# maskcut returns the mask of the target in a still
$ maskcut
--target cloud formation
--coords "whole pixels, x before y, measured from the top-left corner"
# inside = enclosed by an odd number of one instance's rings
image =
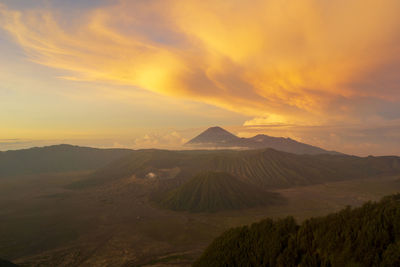
[[[153,133],[145,134],[144,136],[136,138],[134,141],[134,148],[154,148],[175,149],[182,149],[182,145],[188,141],[188,140],[181,136],[181,134],[176,131],[171,131],[173,132],[163,133]]]
[[[83,15],[72,18],[56,9],[36,9],[14,10],[0,4],[0,24],[26,52],[31,61],[54,68],[65,70],[64,79],[92,81],[105,81],[127,85],[174,97],[196,100],[255,117],[246,125],[280,123],[291,123],[305,125],[316,125],[340,122],[353,123],[394,120],[400,118],[400,26],[398,19],[400,4],[399,0],[339,0],[331,1],[309,0],[302,1],[262,0],[247,1],[207,0],[150,0],[110,2],[107,6],[94,8]]]

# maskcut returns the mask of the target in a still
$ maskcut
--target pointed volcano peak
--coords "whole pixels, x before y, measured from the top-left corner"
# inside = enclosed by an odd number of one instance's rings
[[[236,136],[224,129],[218,126],[213,126],[215,127],[211,127],[204,131],[202,134],[213,134],[228,135],[233,136],[237,137]]]
[[[188,142],[187,144],[226,144],[233,141],[237,140],[239,138],[231,133],[220,127],[216,126],[215,127],[211,127],[206,130],[199,135]]]
[[[321,148],[299,142],[290,138],[269,136],[264,134],[259,134],[255,136],[247,138],[243,137],[241,138],[236,136],[222,128],[217,126],[209,128],[202,133],[185,144],[186,147],[201,148],[205,148],[209,149],[212,148],[216,149],[220,148],[227,149],[259,149],[270,148],[281,151],[297,154],[338,154],[338,152],[325,150]]]

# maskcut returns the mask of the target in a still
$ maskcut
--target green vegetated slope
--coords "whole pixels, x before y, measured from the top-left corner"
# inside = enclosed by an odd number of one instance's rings
[[[145,178],[147,174],[151,172],[161,179],[175,179],[185,181],[202,171],[216,171],[227,172],[244,182],[266,188],[274,188],[313,184],[325,182],[369,177],[383,174],[388,175],[400,173],[400,157],[368,157],[364,158],[345,155],[299,155],[282,152],[271,149],[255,150],[237,151],[233,150],[219,151],[180,151],[142,150],[134,151],[125,157],[115,161],[104,168],[100,169],[87,181],[80,184],[94,184],[112,179],[127,177],[134,175],[139,178]],[[172,173],[165,170],[177,169]]]
[[[240,151],[237,153],[230,153],[223,155],[218,155],[214,157],[210,164],[210,168],[217,170],[226,171],[244,180],[248,180],[254,184],[267,187],[287,187],[295,185],[304,185],[324,182],[367,177],[385,173],[400,173],[400,159],[397,157],[374,157],[362,158],[345,155],[298,155],[267,149],[268,150],[244,151]]]
[[[361,207],[353,209],[347,208],[339,212],[324,217],[308,219],[299,226],[292,217],[275,221],[269,219],[247,226],[232,229],[227,231],[213,241],[193,266],[327,266],[400,266],[400,194],[383,198],[379,203],[368,202]]]
[[[0,259],[0,267],[18,267],[18,265],[12,263],[12,262],[2,259]]]
[[[194,177],[183,185],[161,197],[157,202],[162,206],[174,210],[184,210],[194,212],[212,212],[226,210],[246,208],[264,205],[273,203],[279,200],[278,194],[267,192],[249,184],[244,183],[228,173],[209,171],[207,172],[202,172]]]
[[[100,149],[85,147],[81,147],[69,145],[56,145],[52,146],[26,149],[12,151],[0,152],[0,177],[22,175],[56,172],[91,170],[99,168],[121,157],[125,156],[131,152],[131,150],[125,149]]]

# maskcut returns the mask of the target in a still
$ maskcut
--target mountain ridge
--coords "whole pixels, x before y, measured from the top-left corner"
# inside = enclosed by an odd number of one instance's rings
[[[264,134],[259,134],[249,138],[239,137],[218,126],[214,126],[207,129],[183,145],[187,147],[200,148],[231,148],[254,149],[270,148],[281,151],[297,154],[343,154],[335,151],[329,151],[313,145],[302,143],[290,138],[268,136]]]
[[[46,173],[72,171],[94,170],[130,153],[132,151],[128,149],[103,149],[70,145],[64,144],[56,145],[41,147],[35,147],[26,149],[2,151],[0,153],[0,177]]]
[[[214,171],[227,172],[242,181],[251,184],[267,189],[274,188],[287,188],[293,186],[297,186],[370,177],[377,175],[391,175],[400,173],[400,157],[360,157],[345,155],[332,155],[328,154],[314,155],[300,155],[269,149],[261,149],[259,150],[197,150],[191,151],[187,150],[177,151],[155,150],[138,150],[103,167],[92,174],[87,180],[83,180],[73,186],[79,188],[103,184],[116,179],[131,177],[146,179],[149,173],[162,183],[167,182],[174,182],[178,185],[185,182],[194,175],[202,171]]]

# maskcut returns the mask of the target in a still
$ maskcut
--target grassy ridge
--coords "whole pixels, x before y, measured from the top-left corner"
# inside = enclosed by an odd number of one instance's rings
[[[193,266],[324,266],[400,266],[400,194],[383,198],[379,203],[368,202],[360,208],[353,209],[347,208],[339,212],[324,217],[308,219],[299,226],[292,217],[275,221],[267,219],[253,225],[236,228],[229,230],[213,241]]]
[[[400,157],[369,157],[363,158],[354,156],[342,155],[299,155],[282,152],[271,149],[258,150],[236,151],[232,150],[222,151],[180,151],[142,150],[134,151],[126,157],[120,159],[97,171],[91,178],[91,182],[122,178],[134,175],[140,178],[145,178],[147,173],[152,172],[161,180],[174,178],[181,183],[186,181],[201,171],[217,171],[229,173],[243,182],[267,188],[289,187],[293,186],[370,177],[385,174],[395,174],[400,173]],[[163,170],[176,168],[178,171],[172,176]]]
[[[157,202],[162,206],[174,210],[185,210],[193,212],[212,212],[226,210],[246,208],[268,204],[276,202],[278,198],[277,194],[266,192],[254,186],[245,183],[237,179],[228,173],[208,171],[209,172],[203,172],[197,175],[189,181],[178,188],[169,193]]]
[[[88,170],[92,170],[100,168],[117,159],[127,155],[131,152],[131,150],[125,149],[100,149],[85,147],[81,147],[69,145],[56,145],[44,147],[25,149],[12,151],[0,152],[0,177],[35,174],[57,172],[62,172]]]
[[[385,173],[400,173],[400,159],[397,157],[371,157],[363,158],[345,155],[297,155],[278,151],[270,149],[264,150],[242,151],[235,153],[227,153],[215,156],[210,163],[209,168],[215,170],[228,172],[243,180],[246,180],[254,184],[269,187],[287,187],[295,185],[304,185],[331,181],[335,181],[373,176]]]

